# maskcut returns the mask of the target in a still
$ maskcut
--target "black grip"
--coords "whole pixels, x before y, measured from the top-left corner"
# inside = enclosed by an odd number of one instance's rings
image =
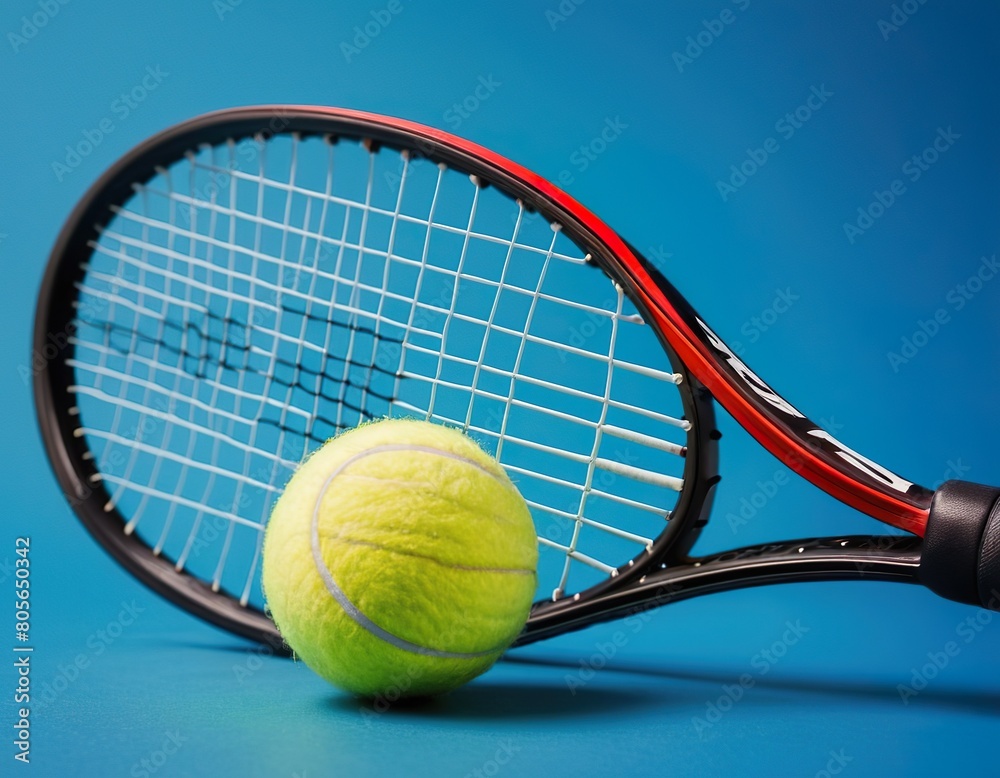
[[[930,509],[924,541],[919,576],[923,584],[942,597],[1000,611],[1000,489],[959,481],[947,481],[935,492]]]
[[[1000,610],[1000,500],[998,500],[993,509],[985,527],[980,550],[978,570],[978,582],[981,604],[993,610]]]

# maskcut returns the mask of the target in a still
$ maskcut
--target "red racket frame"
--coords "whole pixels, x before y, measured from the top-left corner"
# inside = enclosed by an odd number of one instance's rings
[[[425,139],[428,144],[456,147],[495,167],[500,181],[507,175],[533,187],[542,198],[572,216],[596,242],[617,259],[632,280],[632,292],[655,317],[651,324],[657,327],[687,368],[761,445],[796,473],[851,507],[895,527],[923,536],[933,492],[914,484],[902,493],[871,473],[886,472],[830,438],[818,439],[809,433],[822,428],[802,417],[783,413],[762,398],[749,381],[726,362],[725,353],[699,329],[697,317],[690,305],[602,220],[569,195],[526,168],[482,146],[440,130],[413,122],[361,111],[310,106],[262,106],[259,110],[315,112],[342,121],[354,121],[403,131]],[[771,391],[759,378],[755,382]],[[860,469],[858,459],[869,468]]]

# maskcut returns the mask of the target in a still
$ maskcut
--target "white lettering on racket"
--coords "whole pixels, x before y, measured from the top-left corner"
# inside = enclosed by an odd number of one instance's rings
[[[729,364],[745,381],[747,386],[766,402],[792,416],[799,418],[806,417],[773,390],[748,367],[703,321],[696,317],[697,322],[702,328],[712,346],[722,353]]]
[[[805,416],[775,392],[734,354],[729,347],[699,318],[695,317],[711,345],[722,354],[733,370],[744,380],[747,387],[769,404],[793,417],[808,421]],[[808,435],[824,441],[836,450],[836,454],[847,463],[890,488],[905,494],[913,484],[863,456],[846,446],[822,428],[814,428],[807,431]]]
[[[837,454],[846,461],[858,468],[865,471],[875,479],[883,482],[891,488],[905,494],[913,484],[846,446],[824,430],[818,428],[809,430],[808,434],[826,441],[837,448]]]

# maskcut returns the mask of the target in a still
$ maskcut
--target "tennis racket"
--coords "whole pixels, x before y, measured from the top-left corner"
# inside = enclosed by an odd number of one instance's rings
[[[138,146],[106,172],[75,208],[55,245],[40,295],[34,341],[36,404],[44,440],[59,482],[85,526],[126,569],[172,602],[230,631],[279,647],[281,641],[265,610],[258,576],[263,533],[273,502],[303,456],[342,430],[383,415],[418,417],[464,429],[498,457],[531,505],[540,543],[539,594],[520,644],[691,596],[769,583],[863,578],[923,584],[947,598],[992,607],[1000,584],[1000,490],[953,480],[932,493],[851,450],[805,417],[748,368],[651,264],[598,218],[546,180],[484,148],[434,128],[369,113],[307,106],[270,106],[218,111],[177,125]],[[794,540],[693,558],[689,551],[707,520],[719,475],[715,401],[790,469],[845,503],[908,534]]]

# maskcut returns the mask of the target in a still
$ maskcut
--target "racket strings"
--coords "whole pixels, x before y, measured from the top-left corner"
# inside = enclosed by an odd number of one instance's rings
[[[175,321],[163,320],[164,331],[173,330],[178,334],[178,345],[158,340],[152,335],[134,332],[120,324],[106,322],[102,324],[107,334],[103,348],[113,350],[121,356],[127,356],[137,341],[160,346],[161,352],[176,358],[184,368],[173,372],[186,374],[210,383],[216,391],[223,388],[219,373],[224,370],[237,375],[245,371],[262,376],[270,375],[264,368],[251,365],[251,356],[268,354],[258,346],[247,345],[243,337],[231,338],[226,335],[227,328],[234,327],[243,330],[245,325],[235,320],[223,320],[223,336],[213,336],[202,323],[187,322],[185,327]],[[344,402],[327,388],[326,384],[353,386],[387,402],[393,399],[390,395],[370,388],[370,383],[361,383],[348,372],[346,377],[299,364],[287,358],[275,356],[272,367],[285,369],[293,375],[288,381],[275,374],[272,380],[286,389],[301,389],[315,393],[318,402]],[[395,373],[366,361],[327,355],[324,367],[343,365],[347,368],[361,368],[394,377]],[[358,326],[359,331],[374,335],[373,342],[401,343],[391,338],[382,338],[374,329]],[[303,417],[323,421],[332,426],[337,426],[334,421],[323,417],[318,411]],[[113,339],[117,333],[129,342],[116,345]],[[298,311],[292,312],[318,322],[318,317]],[[317,438],[310,430],[305,433],[318,443],[327,438]],[[350,408],[362,414],[364,409],[346,404]],[[254,420],[267,423],[269,419],[258,417]],[[206,311],[206,320],[212,315]]]
[[[601,461],[599,457],[603,428],[606,421],[613,379],[614,350],[617,340],[617,327],[623,304],[623,296],[621,288],[616,285],[617,298],[616,307],[616,315],[611,322],[612,329],[609,341],[608,367],[600,418],[597,423],[593,445],[587,466],[587,473],[579,501],[579,507],[574,520],[574,530],[566,554],[563,571],[557,587],[553,593],[553,599],[558,599],[564,594],[570,572],[571,563],[579,552],[577,548],[581,531],[585,525],[583,521],[587,503],[593,484],[595,472]],[[614,570],[608,570],[608,574],[613,574]],[[649,539],[647,546],[652,543]]]
[[[73,358],[82,434],[90,440],[113,505],[129,517],[126,531],[138,531],[180,568],[259,604],[255,583],[263,526],[281,487],[303,455],[340,430],[383,415],[412,415],[465,428],[493,451],[518,483],[535,515],[542,549],[554,553],[542,585],[557,597],[597,580],[577,572],[583,567],[605,577],[653,542],[677,499],[687,429],[678,394],[666,398],[663,387],[680,381],[630,301],[560,231],[507,197],[442,167],[393,152],[372,153],[353,144],[304,141],[293,137],[200,149],[142,186],[100,233],[80,286]],[[382,187],[386,154],[397,156],[396,187]]]
[[[118,488],[112,495],[107,507],[115,505],[117,500],[133,481],[133,472],[140,457],[138,450],[133,450],[129,456],[124,476],[116,484]],[[154,490],[139,491],[141,498],[134,514],[135,517],[141,516],[148,506],[150,497],[160,495]],[[143,386],[141,406],[148,407],[154,394],[159,394],[159,387],[147,382]],[[151,355],[155,364],[158,360],[163,345],[163,324],[161,320],[158,329],[158,336],[155,340]],[[156,456],[149,479],[150,483],[156,483],[163,464],[167,459]],[[174,519],[178,504],[176,502],[169,505],[164,524],[164,533],[168,531]],[[174,427],[167,427],[161,446],[169,451],[171,439],[175,432]],[[141,305],[145,298],[142,290],[146,279],[144,273],[139,275],[140,290],[137,296]],[[178,375],[174,375],[170,391],[174,392],[178,390],[183,379]],[[141,435],[147,418],[143,413],[135,430]],[[190,290],[181,282],[185,302],[190,305]],[[134,529],[136,519],[132,518],[126,526],[125,532],[131,533]],[[137,329],[133,327],[133,335],[130,346],[134,347],[138,333]],[[137,311],[132,311],[132,323],[138,322],[140,316]],[[172,250],[174,237],[169,235],[167,248]],[[167,293],[177,282],[171,278],[167,285]],[[119,260],[117,271],[121,274],[122,266]],[[106,367],[100,376],[107,375]],[[130,347],[129,354],[133,353]]]
[[[501,236],[408,213],[395,213],[393,209],[370,205],[347,198],[289,185],[280,181],[267,179],[264,184],[289,195],[300,195],[304,201],[319,199],[329,204],[374,215],[387,217],[393,221],[470,239],[530,253],[545,255],[548,249],[526,242],[513,242]],[[261,215],[248,214],[231,205],[223,206],[185,194],[157,189],[144,185],[136,185],[136,189],[169,200],[193,210],[210,211],[222,216],[248,220],[261,227],[286,231],[289,236],[318,241],[320,246],[363,252],[384,258],[388,256],[388,251],[354,240],[340,239],[292,224],[286,226],[280,221]],[[228,175],[235,181],[260,182],[259,177],[198,161],[191,166],[218,175]],[[556,252],[555,258],[582,265],[585,261],[581,255]],[[193,235],[188,226],[172,225],[182,236],[189,237]],[[214,237],[198,235],[198,239],[222,246],[222,241]],[[393,259],[417,264],[421,261],[394,254]],[[245,247],[237,247],[240,252],[254,254],[256,249],[249,250]],[[261,258],[281,262],[280,258],[262,255]],[[141,218],[136,214],[128,213],[129,218]],[[567,305],[572,305],[572,301],[564,300]]]

